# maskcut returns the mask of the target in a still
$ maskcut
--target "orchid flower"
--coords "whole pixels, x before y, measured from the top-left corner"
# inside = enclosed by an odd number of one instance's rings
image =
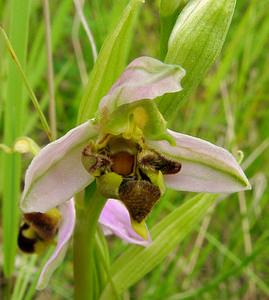
[[[97,188],[102,195],[108,198],[99,219],[105,233],[114,234],[128,242],[146,246],[151,240],[145,222],[147,216],[165,191],[166,187],[181,191],[220,193],[229,193],[249,189],[250,185],[244,173],[235,159],[228,151],[203,140],[166,129],[166,122],[152,100],[167,93],[177,92],[182,89],[180,82],[186,72],[179,66],[166,64],[149,57],[139,57],[129,64],[121,76],[106,95],[101,99],[96,117],[70,130],[67,134],[43,148],[31,163],[26,173],[24,190],[21,201],[21,208],[24,214],[35,213],[45,213],[58,206],[61,216],[58,231],[58,242],[54,253],[43,270],[39,282],[40,289],[45,286],[51,274],[61,261],[74,228],[75,218],[73,196],[84,189],[95,180]]]

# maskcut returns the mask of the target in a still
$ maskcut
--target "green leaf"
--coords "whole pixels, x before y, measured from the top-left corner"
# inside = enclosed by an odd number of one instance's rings
[[[3,216],[3,233],[4,243],[3,247],[4,259],[4,273],[6,277],[11,277],[14,269],[14,263],[17,245],[17,234],[19,218],[19,209],[18,202],[20,195],[20,188],[21,160],[19,154],[4,154],[1,169],[3,173],[3,206],[2,210]],[[24,92],[22,79],[13,61],[9,59],[7,69],[7,82],[4,107],[4,144],[9,146],[13,145],[16,139],[21,136],[23,123],[22,117],[24,112],[23,92]],[[30,13],[30,0],[23,1],[17,0],[13,0],[9,2],[10,8],[10,17],[9,36],[17,56],[24,68],[26,60],[29,21]]]
[[[168,43],[169,37],[177,19],[179,13],[182,8],[185,4],[185,1],[181,0],[161,0],[160,5],[159,12],[160,10],[160,59],[164,59],[166,55],[168,47]]]
[[[86,87],[85,92],[81,101],[78,118],[78,124],[90,118],[92,118],[97,110],[99,102],[104,95],[106,94],[113,83],[121,73],[126,65],[126,63],[130,47],[131,40],[138,11],[142,2],[141,0],[131,0],[125,9],[115,29],[106,39],[101,49],[91,74],[88,85]]]
[[[173,14],[168,16],[164,16],[160,15],[160,59],[163,60],[165,59],[167,53],[168,47],[168,41],[171,33],[178,17],[179,10],[176,10]]]
[[[169,16],[173,14],[184,1],[182,0],[161,0],[160,5],[160,14],[163,16]]]
[[[213,63],[218,55],[222,47],[233,16],[236,0],[206,0],[202,1],[198,0],[193,0],[187,5],[179,16],[170,37],[168,45],[168,51],[165,62],[169,63],[180,64],[186,71],[186,75],[182,82],[183,91],[176,95],[167,95],[161,98],[159,105],[160,109],[166,118],[171,122],[175,119],[180,102],[188,97],[202,80],[209,68]]]
[[[128,288],[134,284],[159,264],[160,264],[165,257],[197,226],[217,197],[217,195],[199,194],[188,201],[171,213],[152,229],[152,234],[153,240],[152,244],[145,248],[134,246],[132,246],[111,265],[111,274],[114,286],[118,294],[122,293]],[[111,299],[113,292],[111,285],[108,283],[100,299],[102,300]]]
[[[45,116],[43,113],[38,101],[30,84],[27,78],[19,59],[17,56],[15,51],[6,33],[2,27],[0,25],[0,31],[4,39],[11,58],[14,62],[21,77],[22,81],[23,81],[31,99],[34,106],[39,116],[43,128],[49,139],[51,139],[51,131],[48,124]],[[24,109],[21,110],[24,111]]]

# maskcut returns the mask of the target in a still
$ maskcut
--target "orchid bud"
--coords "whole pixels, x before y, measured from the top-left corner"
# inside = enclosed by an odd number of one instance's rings
[[[39,147],[35,142],[35,141],[28,137],[21,137],[17,139],[14,145],[14,151],[22,154],[27,153],[31,153],[34,155],[35,155],[39,152],[40,148]]]
[[[168,51],[165,60],[166,63],[180,64],[186,71],[186,75],[182,81],[183,91],[177,95],[176,100],[177,103],[186,98],[191,94],[204,77],[209,68],[213,63],[220,52],[226,37],[227,32],[229,28],[234,11],[236,0],[202,0],[195,0],[188,3],[179,16],[170,36],[168,44]],[[172,103],[175,99],[175,94],[162,97],[160,106],[161,110],[170,121],[176,115],[177,111]]]

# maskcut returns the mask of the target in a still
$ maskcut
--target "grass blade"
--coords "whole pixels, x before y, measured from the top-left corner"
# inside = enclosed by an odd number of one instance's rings
[[[46,119],[41,109],[38,101],[25,74],[23,70],[23,68],[9,39],[5,31],[1,26],[0,28],[1,32],[3,36],[12,59],[13,59],[25,85],[31,98],[33,104],[38,114],[43,128],[49,139],[49,140],[53,139],[51,137],[51,131]]]
[[[16,252],[19,210],[18,202],[20,191],[21,162],[20,155],[16,154],[3,154],[3,165],[2,170],[4,175],[3,178],[3,226],[4,244],[3,248],[4,256],[4,273],[7,278],[11,278],[14,268],[14,263]],[[13,145],[14,141],[21,135],[22,129],[22,117],[24,110],[22,98],[23,90],[23,83],[14,63],[10,60],[8,63],[8,68],[7,91],[5,100],[4,131],[4,144],[9,145]],[[23,67],[25,66],[28,35],[28,31],[30,12],[30,0],[21,1],[19,0],[13,0],[10,4],[10,25],[9,29],[11,41]],[[1,27],[1,31],[4,35],[5,33]]]

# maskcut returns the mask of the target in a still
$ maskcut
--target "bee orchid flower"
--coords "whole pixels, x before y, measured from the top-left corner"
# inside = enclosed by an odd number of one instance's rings
[[[168,187],[180,191],[208,192],[213,193],[229,193],[249,189],[250,185],[244,173],[231,153],[206,141],[167,129],[166,122],[155,104],[154,99],[167,93],[179,92],[182,88],[180,82],[186,72],[179,66],[166,64],[149,57],[140,57],[131,62],[118,80],[101,100],[95,117],[69,131],[66,135],[44,147],[32,161],[26,173],[24,190],[21,201],[21,208],[24,214],[35,213],[45,213],[58,206],[61,213],[61,220],[59,224],[58,241],[55,252],[43,270],[40,280],[40,286],[44,286],[44,283],[63,257],[67,242],[71,236],[75,221],[74,205],[71,199],[75,194],[83,190],[95,180],[97,188],[102,195],[108,198],[99,219],[105,233],[114,234],[127,241],[145,246],[151,241],[145,222],[147,216]]]

